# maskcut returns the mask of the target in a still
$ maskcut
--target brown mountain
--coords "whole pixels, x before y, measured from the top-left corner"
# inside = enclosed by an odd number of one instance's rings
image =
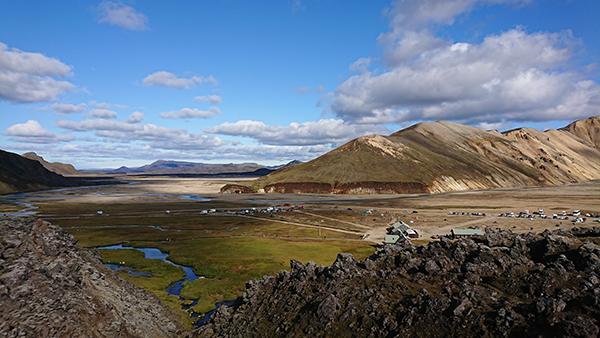
[[[45,160],[45,159],[34,152],[28,152],[21,155],[26,158],[40,162],[46,169],[55,173],[62,175],[78,175],[79,173],[73,165],[64,163],[56,162],[49,162]]]
[[[46,169],[40,162],[26,158],[16,154],[0,150],[0,194],[4,194],[23,191],[31,191],[53,187],[72,186],[81,184],[78,178],[67,178]]]
[[[561,129],[571,133],[575,135],[581,139],[586,144],[596,148],[596,149],[600,149],[600,116],[595,116],[587,119],[576,121]]]
[[[374,135],[357,138],[311,161],[277,171],[256,181],[253,189],[268,192],[295,193],[428,193],[508,187],[553,185],[580,182],[600,178],[600,150],[597,146],[600,135],[598,127],[599,116],[584,120],[577,121],[562,129],[542,131],[526,128],[516,129],[501,133],[449,122],[430,122],[420,123],[387,136]]]

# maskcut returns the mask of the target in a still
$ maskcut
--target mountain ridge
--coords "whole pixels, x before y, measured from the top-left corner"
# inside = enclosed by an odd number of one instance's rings
[[[79,184],[79,180],[75,178],[68,178],[54,172],[47,170],[39,161],[26,158],[16,154],[0,150],[0,194],[4,194],[16,192],[29,191],[44,189],[52,187],[74,186]]]
[[[600,149],[593,146],[595,141],[600,139],[600,128],[596,128],[597,116],[588,119],[576,121],[561,129],[544,131],[528,128],[518,128],[500,133],[446,121],[426,122],[415,124],[387,136],[371,135],[356,138],[311,161],[272,173],[256,181],[252,187],[254,191],[285,193],[346,193],[354,194],[377,193],[438,193],[442,192],[513,187],[554,185],[600,179]]]
[[[285,164],[273,166],[266,166],[251,162],[239,163],[220,163],[216,164],[210,163],[195,162],[168,160],[157,160],[149,164],[138,167],[129,167],[123,166],[117,169],[104,171],[111,174],[194,174],[204,175],[241,174],[259,173],[261,176],[284,167],[294,165],[299,161],[294,160]]]
[[[43,157],[34,152],[28,152],[21,155],[21,156],[29,159],[38,161],[48,170],[61,175],[78,175],[79,173],[77,169],[73,165],[65,163],[57,162],[50,162],[46,161]]]

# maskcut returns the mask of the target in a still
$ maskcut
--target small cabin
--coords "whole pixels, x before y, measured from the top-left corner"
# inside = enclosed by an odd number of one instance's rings
[[[483,229],[475,228],[457,228],[451,230],[451,236],[455,238],[462,237],[479,236],[484,235],[484,231]]]
[[[395,244],[399,241],[400,237],[400,235],[398,235],[386,234],[384,238],[384,244]]]

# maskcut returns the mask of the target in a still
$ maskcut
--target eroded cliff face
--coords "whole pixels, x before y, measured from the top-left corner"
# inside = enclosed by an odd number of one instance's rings
[[[73,237],[55,226],[39,220],[29,219],[5,219],[0,220],[0,336],[7,337],[177,337],[185,334],[175,316],[152,295],[126,282],[104,267],[93,252],[78,247]]]
[[[416,337],[560,336],[565,337],[598,337],[600,321],[600,228],[590,229],[575,229],[569,232],[547,232],[540,234],[516,234],[508,232],[489,232],[484,236],[458,240],[445,239],[425,247],[416,247],[408,243],[384,247],[363,262],[357,262],[350,255],[341,254],[329,268],[292,262],[290,271],[249,283],[245,292],[235,307],[221,307],[209,323],[195,333],[202,337],[227,336],[241,337],[264,336],[295,337],[305,336],[332,337]]]

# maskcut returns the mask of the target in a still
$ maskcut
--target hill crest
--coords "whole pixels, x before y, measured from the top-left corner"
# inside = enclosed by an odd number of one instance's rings
[[[270,192],[353,193],[404,193],[423,192],[434,193],[477,189],[553,185],[580,182],[600,178],[600,151],[591,141],[600,139],[595,128],[598,117],[593,117],[582,126],[580,121],[558,130],[541,131],[528,128],[518,128],[501,133],[445,121],[419,123],[389,135],[370,135],[357,138],[311,161],[272,173],[256,181],[254,190]],[[578,135],[590,135],[586,140]]]

